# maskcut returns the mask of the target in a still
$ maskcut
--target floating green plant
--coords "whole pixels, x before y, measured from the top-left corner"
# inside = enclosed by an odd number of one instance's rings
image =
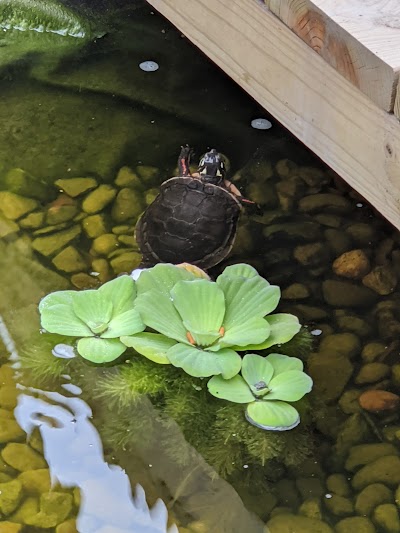
[[[104,363],[114,361],[126,350],[126,346],[119,340],[119,336],[132,334],[142,331],[145,327],[134,304],[136,293],[135,283],[131,277],[125,275],[106,283],[97,290],[74,291],[70,290],[51,293],[42,299],[39,305],[42,326],[47,332],[78,338],[77,351],[83,358],[96,363]]]
[[[246,418],[252,424],[265,430],[290,430],[299,424],[300,418],[298,411],[287,402],[294,402],[299,400],[307,393],[311,391],[312,381],[310,377],[303,372],[303,364],[301,360],[281,354],[271,354],[265,357],[254,354],[246,354],[243,359],[241,374],[227,380],[220,376],[213,376],[208,383],[208,390],[213,396],[236,403],[247,403]]]
[[[122,342],[156,363],[174,365],[194,377],[207,377],[221,374],[224,379],[230,379],[239,373],[242,363],[239,351],[260,350],[289,341],[300,329],[299,321],[293,314],[269,314],[277,308],[280,297],[280,289],[261,277],[253,267],[243,264],[228,266],[215,282],[208,279],[199,279],[199,276],[183,268],[168,264],[160,264],[142,272],[137,280],[138,295],[135,304],[145,325],[157,333],[147,332],[121,337]]]

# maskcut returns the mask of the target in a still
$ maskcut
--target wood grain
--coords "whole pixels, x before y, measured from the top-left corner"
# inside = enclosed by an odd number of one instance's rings
[[[400,68],[400,2],[395,0],[263,0],[266,6],[297,35],[339,72],[386,111],[392,111]]]
[[[210,58],[293,133],[319,156],[395,225],[400,229],[400,125],[396,118],[381,109],[326,62],[323,58],[316,54],[266,8],[253,0],[149,0],[150,4],[164,15]]]

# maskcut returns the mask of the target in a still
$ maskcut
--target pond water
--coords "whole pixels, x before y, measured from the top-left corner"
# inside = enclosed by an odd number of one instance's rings
[[[104,5],[100,27],[87,40],[58,35],[32,42],[21,30],[2,41],[4,54],[0,67],[0,262],[1,286],[0,311],[0,532],[162,533],[175,523],[181,533],[259,533],[400,532],[400,419],[399,412],[400,373],[399,350],[400,316],[400,235],[363,200],[205,58],[184,37],[148,7],[137,2],[134,9],[120,9],[110,15]],[[229,258],[210,272],[213,277],[230,264],[247,262],[283,291],[279,310],[297,315],[304,327],[302,334],[281,350],[301,358],[315,385],[301,409],[302,422],[296,429],[284,432],[266,432],[247,425],[242,414],[227,407],[215,409],[201,383],[186,382],[178,370],[165,369],[139,357],[113,367],[96,367],[62,352],[53,356],[55,337],[41,332],[37,307],[41,298],[53,290],[93,288],[139,265],[141,258],[134,236],[135,223],[142,210],[154,200],[162,181],[174,175],[179,147],[186,142],[195,147],[197,157],[214,146],[229,158],[231,179],[258,207],[248,207],[241,217],[235,244]],[[252,120],[270,119],[273,128],[260,130],[251,127]],[[149,60],[160,68],[143,71],[139,65]],[[169,381],[161,394],[160,380]]]

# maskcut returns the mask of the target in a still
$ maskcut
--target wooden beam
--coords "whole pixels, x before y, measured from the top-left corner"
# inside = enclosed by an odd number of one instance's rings
[[[393,113],[394,111],[394,115],[399,121],[400,119],[400,80],[397,85],[397,87],[395,99],[394,108]]]
[[[267,7],[297,35],[347,79],[373,100],[380,107],[387,111],[392,111],[400,66],[400,2],[396,0],[353,0],[346,2],[342,0],[263,0]]]
[[[252,0],[148,0],[150,4],[164,15],[197,46],[296,136],[308,146],[395,225],[400,229],[400,125],[396,118],[380,108],[316,54],[264,6]]]

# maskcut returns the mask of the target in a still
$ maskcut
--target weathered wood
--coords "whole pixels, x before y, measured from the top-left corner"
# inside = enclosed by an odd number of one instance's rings
[[[397,119],[400,120],[400,80],[397,85],[396,95],[395,99],[394,108],[393,112]]]
[[[393,0],[263,0],[270,10],[315,51],[347,79],[367,95],[379,106],[388,112],[393,110],[394,99],[400,67],[400,1]]]
[[[396,118],[380,108],[316,54],[265,7],[252,0],[148,0],[151,4],[174,24],[213,61],[218,65],[294,134],[318,155],[395,225],[400,229],[400,125]]]

